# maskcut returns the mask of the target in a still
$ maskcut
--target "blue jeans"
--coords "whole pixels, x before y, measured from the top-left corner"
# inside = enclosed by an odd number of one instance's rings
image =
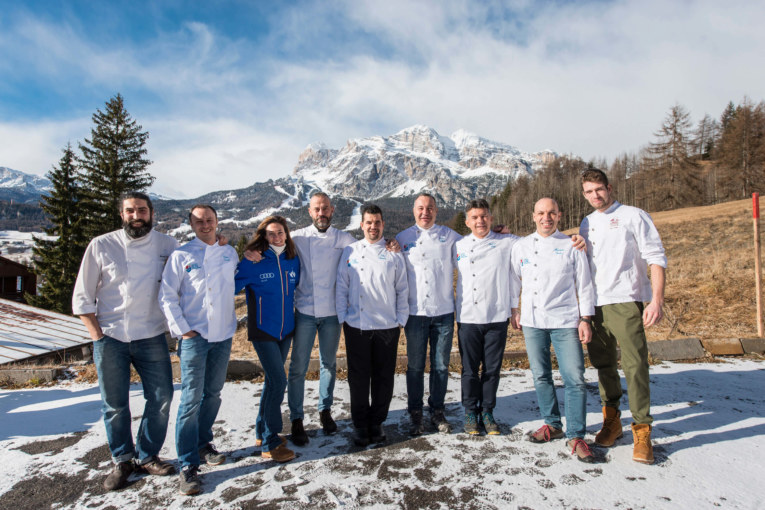
[[[264,372],[265,379],[262,391],[258,414],[255,425],[256,439],[262,439],[262,451],[269,451],[277,447],[282,443],[278,435],[282,430],[283,423],[281,409],[287,382],[284,366],[291,342],[291,336],[280,341],[252,341],[253,346],[258,356]]]
[[[423,406],[424,384],[424,372],[428,346],[430,346],[430,368],[428,405],[431,411],[443,409],[448,380],[450,356],[453,339],[454,327],[454,312],[434,317],[410,315],[405,327],[408,363],[406,377],[408,401],[408,411],[422,410]]]
[[[107,335],[94,342],[94,359],[97,370],[102,401],[102,411],[110,452],[115,463],[125,462],[137,457],[140,464],[147,462],[160,451],[166,436],[171,401],[173,394],[172,372],[168,347],[164,333],[153,337],[124,343]],[[135,448],[132,439],[129,399],[131,362],[141,378],[146,403],[137,434]]]
[[[290,420],[303,419],[304,385],[306,375],[315,338],[318,330],[320,364],[320,381],[318,411],[331,409],[336,378],[336,355],[340,337],[341,327],[336,316],[316,317],[295,311],[295,327],[288,380],[288,403],[290,411]]]
[[[564,382],[565,390],[566,436],[569,439],[576,438],[584,438],[586,426],[586,393],[584,375],[584,363],[583,352],[576,328],[541,329],[523,326],[523,330],[527,353],[532,373],[540,411],[546,424],[559,429],[563,429],[557,397],[553,381],[550,348],[551,343],[554,348],[560,372]]]
[[[178,345],[178,353],[180,360],[182,392],[179,405],[176,426],[176,447],[179,461],[182,466],[200,465],[199,449],[214,441],[212,428],[221,404],[220,394],[226,379],[227,366],[231,349],[232,339],[216,342],[210,342],[198,335],[192,338],[181,340]]]

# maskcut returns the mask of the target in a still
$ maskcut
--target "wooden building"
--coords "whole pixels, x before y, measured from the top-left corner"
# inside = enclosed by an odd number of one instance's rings
[[[9,259],[0,256],[0,298],[6,299],[19,302],[25,302],[24,297],[25,292],[36,296],[37,282],[36,275],[26,266]]]

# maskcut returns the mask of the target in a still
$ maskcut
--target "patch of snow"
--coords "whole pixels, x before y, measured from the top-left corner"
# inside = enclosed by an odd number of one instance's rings
[[[347,226],[343,230],[347,231],[351,231],[359,229],[362,219],[361,211],[362,203],[354,200],[356,204],[350,218]]]

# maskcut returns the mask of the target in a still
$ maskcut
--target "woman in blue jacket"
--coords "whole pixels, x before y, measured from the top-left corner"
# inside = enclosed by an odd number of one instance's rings
[[[299,259],[285,219],[280,216],[270,216],[261,222],[253,238],[247,246],[247,250],[260,252],[263,258],[260,262],[254,263],[245,258],[239,263],[236,279],[236,293],[245,288],[248,311],[248,336],[259,358],[265,374],[265,378],[256,425],[256,442],[262,445],[261,456],[280,462],[287,462],[295,457],[294,452],[286,447],[286,443],[279,435],[282,429],[281,407],[287,383],[284,367],[294,331],[294,291],[299,279]]]

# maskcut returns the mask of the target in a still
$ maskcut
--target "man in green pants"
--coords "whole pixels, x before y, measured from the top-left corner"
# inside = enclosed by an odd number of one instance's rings
[[[587,346],[591,363],[598,370],[600,394],[603,407],[604,424],[595,438],[595,443],[608,448],[623,436],[619,407],[622,390],[617,364],[617,343],[621,350],[621,362],[627,384],[634,442],[633,461],[650,464],[654,461],[651,439],[651,427],[648,352],[644,328],[661,321],[664,296],[666,258],[660,237],[649,215],[640,209],[615,202],[606,174],[600,170],[590,169],[582,174],[583,195],[596,210],[585,218],[580,227],[580,234],[587,242],[588,257],[596,294],[596,303],[592,342]],[[647,279],[650,266],[651,280]]]

